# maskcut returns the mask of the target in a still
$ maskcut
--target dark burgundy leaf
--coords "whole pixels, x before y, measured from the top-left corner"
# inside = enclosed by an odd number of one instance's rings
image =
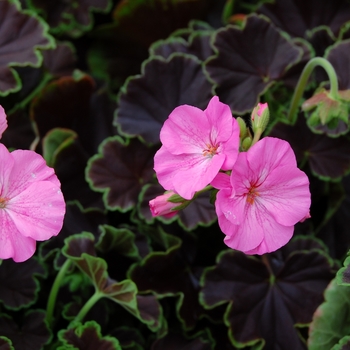
[[[186,350],[211,350],[212,348],[211,344],[207,341],[206,341],[199,337],[194,339],[186,339],[183,335],[179,334],[172,333],[168,333],[167,335],[162,338],[155,341],[152,345],[151,350],[165,350],[163,349],[172,350],[179,350],[177,349]]]
[[[309,31],[322,25],[329,26],[332,31],[335,35],[338,35],[340,29],[344,22],[348,21],[350,17],[350,6],[348,2],[341,0],[327,1],[311,0],[307,1],[299,0],[277,0],[273,3],[266,3],[261,6],[257,12],[269,17],[275,25],[293,36],[300,37],[306,37]]]
[[[142,71],[142,75],[129,79],[123,88],[119,98],[119,107],[116,112],[116,118],[115,122],[119,125],[122,132],[129,136],[137,136],[141,137],[148,143],[154,144],[159,143],[159,135],[162,125],[174,108],[180,105],[187,104],[203,109],[205,109],[212,95],[211,90],[212,86],[207,79],[202,68],[201,62],[193,56],[180,54],[174,54],[167,60],[157,57],[151,58],[144,63]]]
[[[199,284],[198,277],[195,270],[188,264],[188,259],[186,259],[186,247],[187,243],[182,243],[180,239],[174,236],[163,234],[163,239],[166,241],[170,239],[166,252],[152,252],[140,263],[132,266],[129,272],[130,277],[137,285],[139,292],[153,291],[161,295],[181,296],[177,303],[177,312],[180,319],[184,324],[186,328],[193,328],[202,310],[198,302],[198,292]]]
[[[61,30],[68,33],[74,29],[78,29],[82,30],[84,26],[88,28],[92,25],[92,17],[91,12],[96,11],[101,12],[105,12],[109,10],[111,4],[111,0],[80,0],[73,2],[69,2],[61,0],[50,2],[43,0],[30,0],[29,3],[41,12],[44,12],[44,16],[46,20],[50,25],[54,31],[58,32]],[[73,36],[78,36],[75,31]]]
[[[324,135],[318,135],[311,132],[307,125],[303,115],[300,113],[296,124],[292,126],[282,123],[276,124],[270,133],[270,136],[277,137],[288,141],[291,145],[296,155],[298,162],[302,162],[307,157],[310,168],[313,173],[323,179],[338,179],[347,174],[350,170],[350,153],[348,152],[350,145],[349,139],[345,136],[341,136],[337,138],[330,138]]]
[[[332,65],[336,71],[340,90],[345,90],[350,89],[350,59],[349,55],[350,45],[350,41],[349,40],[337,43],[330,48],[327,52],[326,57]]]
[[[223,103],[228,103],[234,111],[241,113],[245,112],[253,108],[258,101],[260,95],[275,81],[282,79],[288,68],[294,64],[298,63],[302,56],[302,50],[290,40],[286,39],[269,21],[262,17],[252,15],[247,18],[244,28],[240,29],[237,27],[231,26],[218,30],[214,38],[213,44],[217,51],[217,56],[207,61],[205,66],[210,78],[217,84],[216,91]]]
[[[46,272],[42,265],[35,259],[32,258],[22,263],[16,263],[11,259],[3,261],[0,267],[0,298],[1,300],[7,308],[16,310],[32,304],[37,300],[38,292],[40,289],[39,282],[37,277],[46,277]]]
[[[0,350],[15,350],[12,345],[12,341],[9,339],[5,337],[1,336],[0,337]]]
[[[0,91],[0,95],[6,95],[11,92],[18,91],[21,87],[21,83],[18,75],[12,66],[22,66],[27,65],[35,67],[39,67],[42,62],[42,57],[39,49],[47,49],[54,46],[52,37],[47,34],[47,25],[36,16],[32,16],[30,12],[23,13],[15,3],[7,0],[0,1]]]
[[[118,209],[124,211],[131,209],[137,202],[139,194],[143,185],[151,181],[154,175],[153,166],[153,158],[157,148],[153,147],[150,148],[136,139],[129,140],[125,142],[119,137],[113,137],[105,140],[101,145],[99,149],[99,153],[90,159],[87,170],[87,177],[90,184],[93,189],[103,193],[104,202],[106,207],[112,210]]]
[[[146,349],[145,348],[145,341],[142,336],[139,330],[137,329],[130,328],[124,327],[119,327],[121,328],[114,329],[110,334],[118,339],[123,349],[140,350]]]
[[[9,316],[5,315],[1,315],[0,320],[0,334],[6,337],[11,340],[13,345],[14,349],[27,350],[41,350],[44,345],[48,342],[51,336],[46,324],[45,319],[45,312],[32,310],[23,317],[23,321],[19,324],[15,323]]]
[[[323,300],[323,292],[334,275],[328,256],[320,250],[323,246],[319,245],[319,249],[312,249],[316,246],[312,239],[306,239],[301,250],[297,239],[286,247],[261,259],[245,255],[241,252],[229,251],[221,254],[217,266],[207,269],[203,277],[203,289],[200,297],[207,308],[212,308],[225,302],[229,302],[224,322],[229,325],[229,334],[234,344],[242,346],[262,341],[266,348],[277,348],[306,349],[305,345],[300,338],[295,326],[309,323],[316,308]]]
[[[61,330],[58,335],[60,339],[64,346],[58,348],[58,350],[63,350],[69,348],[74,347],[74,349],[85,350],[123,350],[120,346],[119,341],[113,337],[107,336],[103,337],[101,334],[101,328],[98,323],[92,321],[88,321],[84,325],[80,324],[66,330]]]

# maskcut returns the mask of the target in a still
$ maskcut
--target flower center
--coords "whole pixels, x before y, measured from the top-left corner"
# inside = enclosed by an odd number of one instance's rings
[[[2,209],[6,208],[7,203],[9,199],[5,197],[5,198],[0,197],[0,209]]]
[[[255,198],[259,196],[259,193],[257,191],[257,187],[253,185],[253,186],[250,187],[248,193],[247,192],[247,197],[246,201],[251,205],[254,203],[255,199]]]
[[[219,146],[218,144],[216,145],[206,144],[207,149],[206,147],[202,152],[203,152],[203,156],[207,157],[208,156],[212,157],[213,156],[218,153],[217,150]]]

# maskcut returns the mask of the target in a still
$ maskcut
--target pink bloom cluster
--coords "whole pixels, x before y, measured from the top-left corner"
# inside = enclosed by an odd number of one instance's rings
[[[159,182],[165,189],[181,196],[186,200],[191,200],[196,192],[202,190],[209,184],[218,190],[215,206],[220,228],[225,235],[224,242],[230,247],[251,254],[262,254],[277,250],[291,239],[295,224],[309,217],[309,209],[311,203],[308,178],[305,173],[298,169],[294,152],[287,142],[276,138],[266,137],[257,142],[246,152],[239,152],[240,136],[240,129],[228,106],[220,102],[217,97],[213,97],[206,110],[202,111],[195,107],[184,105],[176,108],[165,122],[160,134],[162,146],[155,156],[155,169]],[[156,198],[150,203],[153,216],[176,213],[176,203],[169,203],[170,193]],[[252,119],[259,128],[266,122],[253,119],[260,118],[263,114],[268,113],[267,104],[259,104],[253,111]]]
[[[62,228],[65,211],[65,202],[60,187],[60,183],[52,168],[48,167],[44,159],[38,154],[33,151],[25,150],[16,150],[10,153],[4,145],[0,143],[0,259],[6,259],[11,258],[18,263],[27,260],[34,254],[36,247],[36,241],[46,240],[58,234]],[[7,127],[6,114],[0,105],[0,138]]]

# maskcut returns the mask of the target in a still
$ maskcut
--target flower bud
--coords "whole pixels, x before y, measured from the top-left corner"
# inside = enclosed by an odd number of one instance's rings
[[[265,130],[269,120],[269,111],[268,104],[266,103],[258,103],[258,104],[253,110],[251,116],[252,130],[253,128],[254,133],[259,129],[260,133],[261,133]]]
[[[242,141],[246,136],[247,134],[247,127],[245,122],[241,117],[237,117],[236,119],[238,123],[240,130],[240,134],[239,136]]]
[[[302,104],[302,110],[306,112],[312,111],[308,117],[308,122],[307,122],[310,127],[315,127],[319,125],[327,125],[331,130],[337,127],[339,121],[343,121],[348,126],[349,112],[350,90],[338,91],[339,97],[335,98],[331,97],[330,92],[323,89],[307,100]]]
[[[181,196],[177,195],[174,191],[169,191],[149,201],[149,205],[151,210],[152,216],[164,216],[168,218],[170,218],[177,214],[178,210],[175,209],[181,205],[182,205],[182,202],[177,201],[175,198],[176,202],[172,202],[172,197],[174,198],[175,196],[179,197]],[[183,201],[187,201],[184,198]]]
[[[248,137],[245,138],[242,142],[242,149],[243,151],[247,151],[250,147],[252,143],[252,138],[248,136]]]

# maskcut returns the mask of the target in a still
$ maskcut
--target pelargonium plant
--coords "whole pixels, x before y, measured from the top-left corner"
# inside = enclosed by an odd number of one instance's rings
[[[350,149],[349,126],[350,102],[350,3],[346,0],[323,1],[275,0],[97,0],[81,1],[0,0],[0,286],[0,348],[8,350],[66,350],[70,349],[147,350],[181,349],[210,350],[258,349],[329,350],[349,349],[350,342],[350,259],[348,255],[350,247]]]

